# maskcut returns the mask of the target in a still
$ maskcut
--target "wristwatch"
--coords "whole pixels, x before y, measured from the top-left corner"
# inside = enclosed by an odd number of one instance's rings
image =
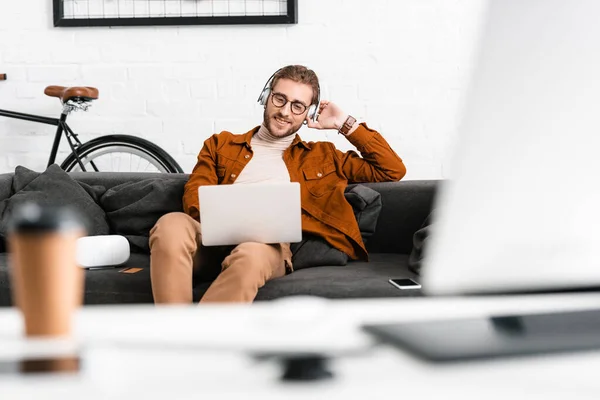
[[[346,120],[340,128],[338,132],[344,135],[347,135],[352,127],[356,121],[356,119],[350,115],[349,115]]]

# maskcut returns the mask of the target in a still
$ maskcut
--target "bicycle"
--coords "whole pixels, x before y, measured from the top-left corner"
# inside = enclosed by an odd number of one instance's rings
[[[47,86],[44,91],[46,95],[60,99],[63,109],[58,119],[0,109],[0,116],[57,126],[48,162],[48,166],[55,163],[58,150],[63,134],[65,135],[72,152],[65,159],[60,166],[65,172],[78,171],[87,171],[91,168],[95,171],[132,172],[150,172],[183,173],[182,167],[164,150],[150,141],[130,135],[105,135],[83,143],[79,140],[78,135],[69,126],[66,121],[69,114],[73,111],[78,110],[87,111],[94,100],[98,99],[99,91],[93,87],[77,87]],[[124,170],[120,168],[127,165],[121,163],[121,159],[115,157],[119,154],[129,155],[129,168]],[[132,157],[138,157],[136,164]]]

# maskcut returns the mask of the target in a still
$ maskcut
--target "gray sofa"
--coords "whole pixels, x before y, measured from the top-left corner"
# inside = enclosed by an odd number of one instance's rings
[[[416,277],[408,268],[408,258],[413,246],[413,233],[419,229],[431,210],[434,194],[439,181],[403,181],[391,183],[375,183],[363,184],[381,193],[382,207],[375,233],[367,240],[370,262],[349,261],[346,266],[325,266],[302,269],[284,277],[268,282],[258,293],[257,300],[266,300],[293,295],[313,295],[331,298],[366,298],[422,295],[417,290],[401,291],[389,284],[388,278]],[[126,303],[149,303],[153,301],[151,289],[149,266],[149,255],[146,250],[132,254],[129,260],[124,266],[108,269],[86,271],[85,304]],[[183,193],[183,186],[188,178],[187,174],[93,173],[69,173],[75,181],[102,187],[107,190],[121,184],[149,179],[175,179],[170,183],[177,186]],[[11,304],[7,254],[3,251],[0,255],[0,306],[7,306]],[[14,173],[0,174],[0,202],[9,196]],[[197,301],[211,283],[198,279],[194,284],[194,296]],[[122,272],[128,267],[142,268],[137,273]],[[0,250],[6,248],[0,242]]]

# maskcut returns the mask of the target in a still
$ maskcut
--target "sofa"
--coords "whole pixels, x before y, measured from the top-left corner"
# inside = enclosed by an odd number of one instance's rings
[[[323,266],[301,269],[281,278],[270,281],[258,291],[257,301],[274,299],[294,295],[311,295],[329,298],[364,298],[410,296],[421,296],[420,290],[398,290],[387,281],[392,278],[417,278],[408,266],[409,255],[413,248],[413,235],[421,226],[430,213],[439,181],[433,180],[409,180],[397,182],[361,184],[380,193],[382,206],[378,217],[375,231],[366,242],[370,262],[350,261],[345,266]],[[151,287],[149,253],[143,242],[141,247],[132,245],[132,253],[126,264],[108,269],[85,270],[85,304],[135,303],[153,303]],[[67,174],[73,181],[99,192],[137,182],[168,181],[172,191],[152,202],[148,212],[156,221],[165,210],[181,207],[181,195],[189,174],[122,173],[80,172]],[[11,306],[11,301],[8,262],[5,244],[0,243],[0,292],[0,306]],[[10,197],[15,173],[0,174],[0,202]],[[210,280],[199,277],[194,280],[194,300],[199,300],[210,284]],[[110,225],[110,234],[121,234],[126,223],[120,224],[113,221]],[[108,213],[121,219],[127,219],[127,209],[123,208],[119,214]],[[173,203],[168,207],[161,208],[160,201]]]

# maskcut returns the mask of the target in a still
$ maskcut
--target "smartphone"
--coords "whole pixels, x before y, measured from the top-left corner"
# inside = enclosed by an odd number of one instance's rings
[[[403,290],[410,289],[420,289],[421,285],[415,281],[411,279],[407,278],[401,278],[397,279],[390,279],[389,282],[390,283],[399,289]]]

